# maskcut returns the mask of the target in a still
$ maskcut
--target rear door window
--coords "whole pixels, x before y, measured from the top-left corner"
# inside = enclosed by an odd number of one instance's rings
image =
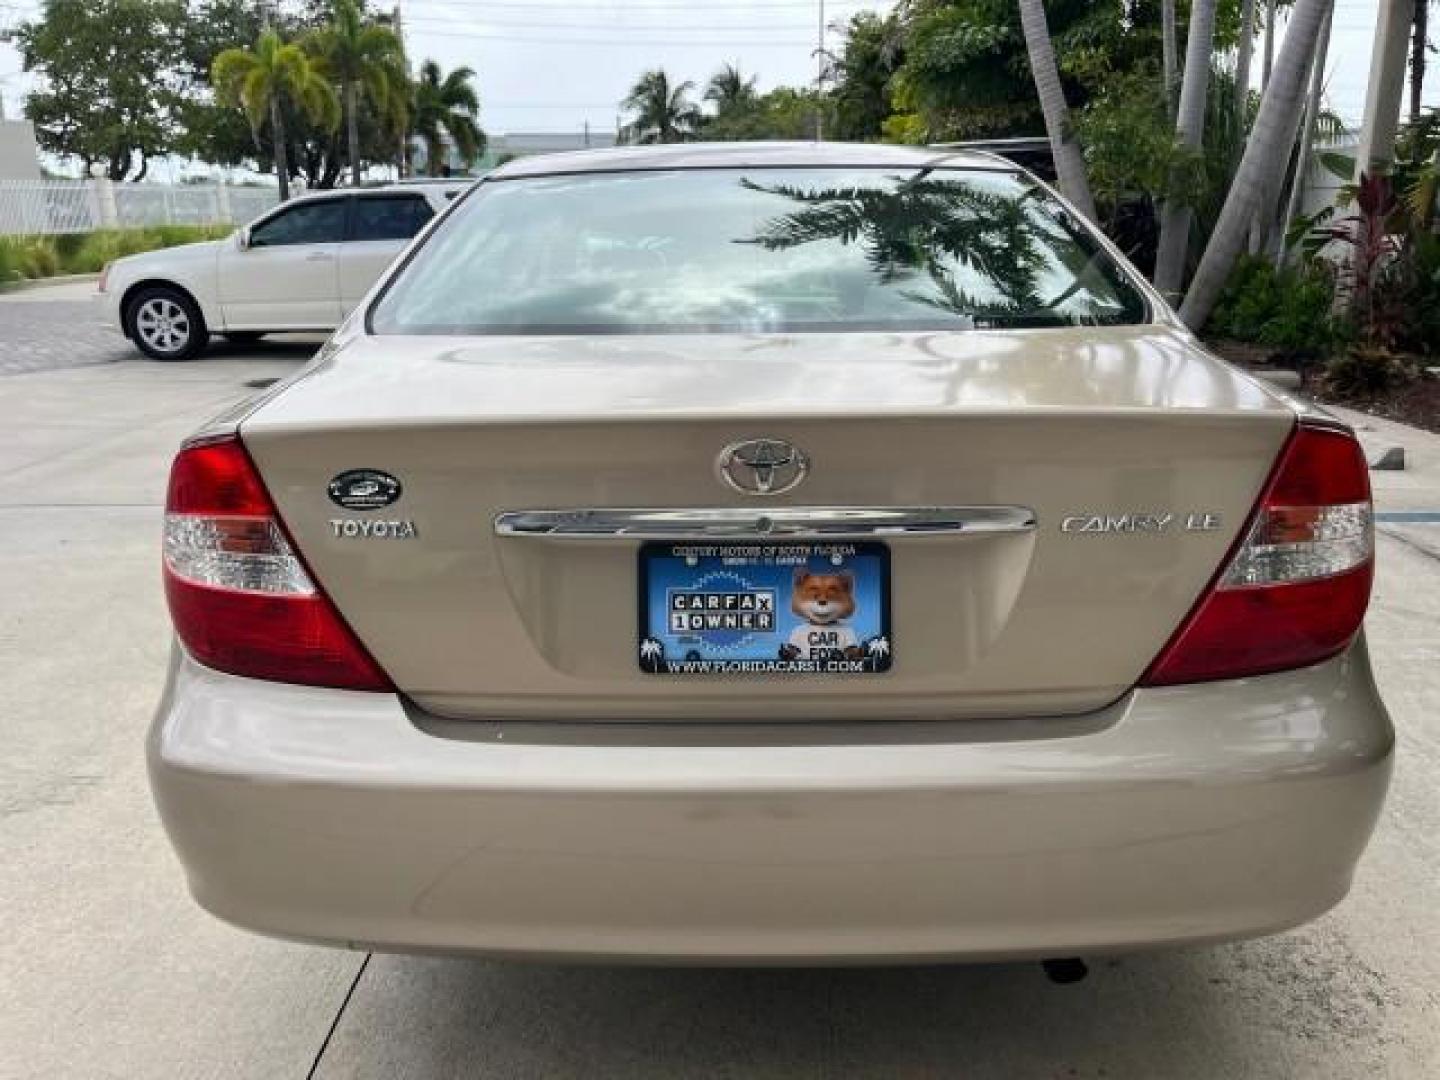
[[[360,197],[355,200],[348,240],[355,241],[407,240],[414,236],[434,214],[426,198],[406,195],[402,196],[376,196]]]

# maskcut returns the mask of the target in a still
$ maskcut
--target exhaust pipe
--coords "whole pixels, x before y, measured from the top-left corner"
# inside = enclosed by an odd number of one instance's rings
[[[1085,979],[1088,974],[1088,968],[1084,961],[1078,958],[1054,958],[1042,960],[1042,967],[1046,976],[1051,982],[1062,985],[1067,985],[1077,983]]]

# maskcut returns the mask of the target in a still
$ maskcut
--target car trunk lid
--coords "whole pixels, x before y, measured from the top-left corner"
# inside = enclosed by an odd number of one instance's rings
[[[1132,686],[1204,589],[1236,538],[1295,419],[1286,403],[1167,327],[914,334],[409,338],[349,336],[314,371],[251,415],[241,432],[303,557],[358,635],[401,690],[427,709],[447,716],[710,720],[896,719],[1073,713],[1101,707]],[[728,513],[735,540],[766,538],[746,520],[835,510],[1028,514],[1033,527],[888,535],[894,662],[883,676],[710,675],[656,678],[637,663],[639,538],[634,533],[584,537],[496,530],[501,514],[622,509]],[[759,497],[734,490],[716,478],[716,459],[727,445],[762,437],[794,445],[810,457],[810,475],[788,493]],[[326,497],[331,479],[353,469],[381,470],[399,481],[399,499],[377,510],[345,510]]]

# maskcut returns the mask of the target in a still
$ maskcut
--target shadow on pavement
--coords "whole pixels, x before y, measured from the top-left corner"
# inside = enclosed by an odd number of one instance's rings
[[[1319,1075],[1336,1040],[1348,1045],[1347,1059],[1384,1058],[1383,1016],[1396,996],[1337,933],[1312,930],[1240,945],[1147,954],[1093,962],[1090,979],[1071,987],[1051,984],[1036,964],[906,968],[816,969],[660,969],[535,966],[375,956],[328,1048],[319,1075],[732,1077],[865,1076],[1129,1077]]]

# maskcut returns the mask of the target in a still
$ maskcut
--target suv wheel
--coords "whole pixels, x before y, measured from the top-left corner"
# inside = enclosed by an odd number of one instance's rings
[[[158,286],[143,290],[131,303],[127,311],[126,326],[130,338],[141,352],[153,359],[165,361],[180,361],[193,359],[207,345],[209,334],[199,308],[189,296],[178,289]]]

